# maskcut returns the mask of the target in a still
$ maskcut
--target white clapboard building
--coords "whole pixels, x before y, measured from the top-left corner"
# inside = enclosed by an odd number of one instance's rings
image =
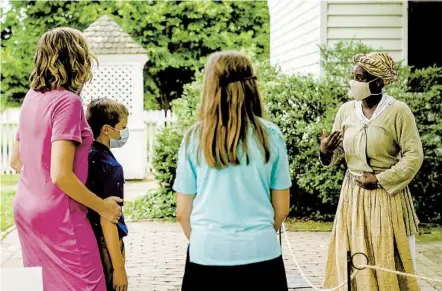
[[[417,67],[423,67],[435,64],[442,65],[442,61],[437,42],[439,29],[441,25],[439,20],[442,14],[442,1],[355,1],[317,0],[268,0],[270,19],[270,56],[272,64],[278,64],[285,73],[295,73],[321,75],[319,45],[332,45],[340,41],[359,41],[377,50],[389,52],[396,61],[400,60]]]

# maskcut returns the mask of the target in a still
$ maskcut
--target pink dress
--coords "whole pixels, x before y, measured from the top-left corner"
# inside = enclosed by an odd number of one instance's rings
[[[55,185],[51,181],[50,173],[51,153],[51,145],[53,141],[62,140],[74,141],[77,145],[74,162],[74,173],[84,184],[87,178],[88,166],[88,154],[93,138],[92,133],[85,119],[81,98],[75,94],[62,89],[42,93],[30,90],[24,100],[21,111],[17,139],[20,143],[20,155],[23,165],[17,192],[14,203],[14,215],[22,249],[24,267],[41,266],[43,271],[44,291],[87,290],[106,291],[105,282],[98,247],[94,234],[86,216],[86,208],[70,198]]]

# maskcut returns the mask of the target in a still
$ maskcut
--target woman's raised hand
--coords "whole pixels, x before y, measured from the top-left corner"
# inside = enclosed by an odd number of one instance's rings
[[[321,134],[320,141],[320,149],[321,153],[326,154],[328,154],[333,153],[336,148],[342,143],[343,135],[341,131],[336,131],[332,132],[328,137],[325,129],[324,129]]]

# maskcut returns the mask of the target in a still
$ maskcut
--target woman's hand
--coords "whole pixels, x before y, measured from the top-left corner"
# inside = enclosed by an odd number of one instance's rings
[[[341,131],[335,131],[329,135],[328,137],[325,128],[322,132],[320,139],[320,150],[322,154],[329,154],[333,153],[336,148],[342,143],[343,136]]]
[[[373,173],[362,173],[364,174],[360,177],[358,177],[355,179],[357,184],[362,188],[369,190],[373,190],[379,188],[378,183],[378,181],[376,177]]]
[[[124,201],[120,198],[115,196],[111,196],[103,200],[103,203],[101,208],[98,212],[99,215],[105,219],[114,223],[118,223],[118,221],[122,214],[121,209],[121,207],[116,202],[120,203]]]

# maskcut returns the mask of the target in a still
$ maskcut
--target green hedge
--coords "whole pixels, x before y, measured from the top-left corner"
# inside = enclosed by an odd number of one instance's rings
[[[291,193],[291,217],[321,220],[331,220],[334,216],[345,168],[343,163],[332,169],[326,169],[318,163],[318,145],[320,132],[324,128],[330,132],[334,117],[340,105],[347,100],[347,81],[352,70],[351,56],[358,52],[369,52],[369,48],[357,43],[340,43],[332,49],[321,48],[324,72],[324,78],[296,75],[288,76],[264,63],[257,64],[260,88],[265,100],[268,117],[280,127],[286,139],[293,182]],[[413,70],[409,67],[399,64],[401,82],[388,87],[388,93],[398,99],[406,102],[414,112],[424,145],[425,160],[421,170],[411,185],[411,190],[414,197],[418,215],[422,221],[441,222],[442,184],[441,186],[442,150],[440,138],[442,136],[441,95],[442,86],[436,82],[442,77],[442,69],[433,67],[422,70]],[[177,123],[164,129],[160,134],[155,151],[154,166],[158,180],[164,188],[150,198],[162,201],[174,196],[171,187],[174,179],[179,145],[186,128],[195,120],[197,114],[201,84],[201,73],[198,73],[194,82],[186,86],[182,98],[174,101],[173,110],[178,119]],[[162,203],[168,206],[163,210],[168,213],[176,204],[172,203]],[[411,81],[417,85],[412,90],[408,85]]]

